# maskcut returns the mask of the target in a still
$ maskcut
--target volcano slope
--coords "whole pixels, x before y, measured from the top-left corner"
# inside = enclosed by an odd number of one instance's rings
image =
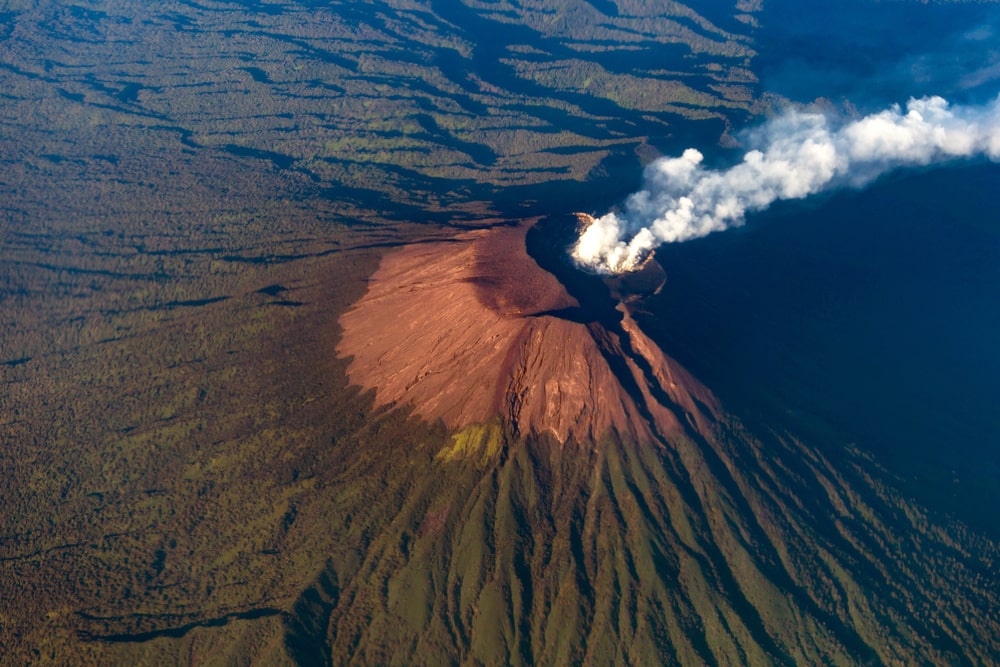
[[[328,572],[338,583],[335,596],[313,591],[312,622],[315,649],[335,663],[404,664],[987,664],[1000,655],[995,546],[953,526],[934,525],[920,509],[895,493],[875,465],[856,452],[834,465],[819,450],[776,428],[753,434],[638,328],[632,312],[642,301],[628,286],[579,273],[562,258],[573,222],[550,220],[535,225],[473,232],[452,241],[413,245],[384,258],[364,297],[343,316],[339,354],[347,358],[350,381],[371,390],[381,410],[408,409],[450,434],[422,475],[383,480],[386,495],[398,497],[399,512],[370,534],[371,548],[347,572]]]

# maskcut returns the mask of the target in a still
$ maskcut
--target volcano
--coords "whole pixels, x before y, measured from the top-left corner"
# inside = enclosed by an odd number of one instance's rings
[[[448,241],[414,244],[384,257],[364,296],[340,319],[343,334],[336,353],[347,360],[350,381],[368,391],[377,411],[409,414],[445,434],[419,478],[403,473],[383,481],[385,495],[399,499],[393,519],[356,519],[369,533],[363,562],[337,571],[337,595],[327,595],[319,650],[327,660],[377,664],[987,664],[1000,653],[995,547],[954,525],[940,525],[892,488],[891,478],[861,453],[848,449],[834,461],[778,425],[751,429],[642,331],[634,316],[647,295],[662,289],[666,275],[653,257],[632,276],[608,278],[579,271],[566,252],[584,218],[575,216],[469,232]]]
[[[418,414],[428,419],[441,419],[454,430],[500,417],[520,436],[549,434],[560,443],[596,441],[610,432],[645,439],[661,439],[681,432],[680,420],[702,428],[715,410],[712,395],[642,334],[622,301],[612,298],[630,289],[621,278],[609,282],[577,271],[564,259],[562,231],[573,227],[553,221],[530,227],[472,232],[448,244],[414,245],[388,258],[372,279],[368,294],[341,319],[345,334],[338,353],[354,358],[348,373],[353,382],[375,389],[378,405],[412,404]],[[529,247],[552,272],[546,271],[526,252]]]

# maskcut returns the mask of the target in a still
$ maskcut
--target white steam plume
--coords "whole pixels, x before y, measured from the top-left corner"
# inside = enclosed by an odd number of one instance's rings
[[[579,265],[604,273],[618,273],[636,268],[654,248],[664,243],[684,241],[742,224],[746,213],[765,209],[776,200],[801,198],[841,185],[859,186],[896,167],[930,164],[951,159],[981,156],[1000,161],[1000,97],[981,107],[950,106],[941,96],[910,100],[904,109],[896,106],[835,128],[824,114],[789,111],[750,134],[749,143],[756,148],[746,153],[741,163],[724,170],[709,170],[701,165],[703,155],[695,149],[687,149],[681,157],[656,159],[645,171],[644,189],[628,197],[621,212],[611,212],[595,220],[582,234],[572,252]]]

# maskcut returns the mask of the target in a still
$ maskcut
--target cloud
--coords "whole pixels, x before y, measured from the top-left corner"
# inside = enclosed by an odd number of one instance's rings
[[[900,167],[929,165],[956,159],[984,156],[1000,161],[1000,96],[985,106],[954,106],[937,96],[910,100],[904,108],[898,105],[839,126],[824,114],[790,110],[747,134],[750,149],[739,163],[723,171],[705,168],[701,152],[690,147],[679,157],[657,159],[645,171],[643,189],[627,198],[622,209],[599,217],[584,231],[573,249],[573,257],[582,266],[601,273],[618,273],[636,268],[654,248],[664,243],[686,241],[742,224],[747,213],[762,210],[779,200],[798,199],[837,187],[861,187],[886,172]]]

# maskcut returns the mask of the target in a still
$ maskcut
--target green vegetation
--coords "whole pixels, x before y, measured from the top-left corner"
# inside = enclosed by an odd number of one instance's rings
[[[496,423],[482,425],[474,424],[451,436],[451,442],[438,453],[438,458],[445,461],[470,460],[478,460],[485,464],[500,455],[503,444],[503,428],[498,419]]]
[[[747,89],[740,97],[743,110],[753,81],[743,76],[752,54],[746,38],[723,32],[678,3],[658,12],[636,7],[639,14],[604,17],[587,3],[519,3],[518,8],[470,3],[438,8],[387,1],[376,11],[349,1],[316,8],[288,3],[246,8],[227,3],[148,4],[124,1],[67,5],[45,2],[11,13],[12,32],[2,66],[8,84],[2,97],[6,116],[22,142],[33,131],[39,139],[24,146],[19,160],[36,161],[44,154],[68,158],[78,153],[80,135],[101,134],[109,156],[125,128],[143,133],[137,145],[151,148],[150,135],[191,148],[232,146],[266,152],[301,173],[342,185],[363,186],[368,178],[333,177],[313,168],[317,160],[405,167],[432,178],[458,178],[496,185],[585,178],[594,164],[576,161],[572,150],[547,156],[549,170],[540,172],[532,156],[551,147],[590,148],[644,140],[643,131],[622,122],[634,108],[653,114],[645,120],[646,134],[664,134],[666,125],[689,113],[671,102],[713,107],[720,102],[709,86],[726,83]],[[566,99],[559,81],[547,82],[553,61],[563,61],[567,77],[583,82],[596,69],[606,90]],[[528,28],[510,31],[509,72],[502,68],[484,72],[474,59],[481,35],[489,35],[502,59],[506,25]],[[621,55],[612,44],[639,50],[632,62],[612,65],[628,74],[606,71]],[[669,92],[698,72],[696,88],[686,82],[678,93],[659,98],[660,89]],[[659,68],[673,61],[677,75],[646,68],[654,61]],[[530,88],[517,82],[518,76],[543,84]],[[594,43],[605,45],[592,53],[579,50]],[[531,36],[531,52],[517,42]],[[594,104],[602,98],[615,102],[613,106]],[[516,136],[527,128],[531,138]]]
[[[768,664],[779,658],[849,663],[859,657],[987,660],[997,629],[979,610],[990,604],[994,553],[957,530],[938,528],[857,467],[838,477],[796,443],[778,438],[779,456],[738,433],[747,450],[718,457],[735,471],[719,495],[705,469],[692,442],[671,450],[614,440],[571,453],[549,442],[515,443],[499,421],[453,435],[409,416],[405,409],[373,411],[371,396],[349,386],[336,350],[339,315],[362,295],[381,253],[404,242],[449,236],[458,228],[498,223],[553,191],[582,198],[606,183],[605,160],[654,156],[662,138],[693,118],[743,116],[755,98],[750,37],[722,30],[681,3],[617,2],[619,16],[605,16],[585,2],[275,2],[8,1],[0,17],[0,440],[0,663],[9,665],[418,663],[657,663],[660,659]],[[821,485],[841,514],[793,502],[803,486]],[[841,537],[822,543],[813,519],[836,523]],[[515,205],[503,200],[505,186],[518,186]],[[774,494],[753,495],[759,483],[772,484]],[[486,33],[499,51],[483,54]]]

